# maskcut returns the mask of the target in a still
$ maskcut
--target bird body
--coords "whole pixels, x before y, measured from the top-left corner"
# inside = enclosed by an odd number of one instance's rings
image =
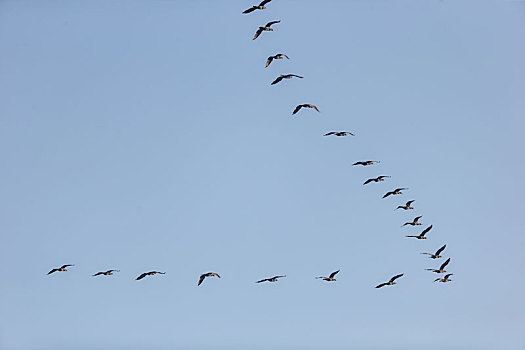
[[[322,135],[324,136],[328,136],[333,135],[341,137],[342,136],[348,136],[346,135],[356,136],[353,133],[345,131],[332,131]]]
[[[436,282],[438,281],[444,283],[452,281],[449,277],[454,274],[448,274],[446,275],[442,278],[438,278],[435,280],[433,281]]]
[[[380,163],[380,161],[375,161],[369,160],[367,161],[359,161],[353,164],[353,166],[359,165],[366,166],[372,165],[376,163]]]
[[[433,225],[430,225],[430,226],[423,230],[421,234],[417,236],[412,235],[408,235],[404,237],[408,237],[420,239],[427,239],[427,237],[425,237],[425,234],[429,232],[432,229]]]
[[[320,112],[316,105],[310,104],[303,104],[296,106],[296,107],[292,113],[294,115],[298,112],[303,108],[312,108],[316,110],[318,112]]]
[[[443,256],[439,255],[446,247],[446,244],[441,247],[434,253],[420,253],[422,254],[429,255],[429,258],[436,259],[440,258]]]
[[[320,277],[316,277],[316,279],[323,279],[325,281],[332,282],[337,280],[334,278],[336,274],[340,272],[340,269],[336,271],[331,273],[329,276],[329,277],[322,276]]]
[[[62,272],[67,271],[67,267],[73,266],[75,265],[69,264],[65,264],[67,265],[63,265],[59,268],[55,268],[51,270],[47,273],[48,275],[58,271]]]
[[[399,209],[410,210],[415,209],[410,205],[416,200],[412,200],[408,201],[404,206],[398,206],[395,210]]]
[[[271,64],[273,60],[280,59],[284,59],[284,58],[288,59],[290,58],[286,55],[280,53],[273,56],[269,56],[267,59],[267,61],[265,67],[266,68]]]
[[[395,280],[403,276],[405,274],[399,274],[391,278],[388,282],[382,283],[376,286],[375,288],[381,288],[388,285],[392,285],[396,284]]]
[[[408,188],[398,188],[394,190],[386,193],[382,198],[385,198],[390,196],[391,195],[397,195],[402,194],[403,189],[404,190],[408,190]]]
[[[147,276],[151,276],[157,274],[167,274],[164,272],[152,271],[150,272],[142,273],[141,275],[136,278],[136,280],[140,280]]]
[[[205,278],[214,276],[220,278],[221,278],[218,274],[213,272],[209,272],[201,275],[198,282],[198,286],[200,286],[202,282],[203,282]]]
[[[376,178],[371,178],[367,180],[362,184],[365,185],[372,182],[381,182],[385,180],[385,178],[389,178],[392,176],[385,176],[381,175],[383,176],[379,176]]]
[[[273,28],[270,27],[274,24],[280,23],[280,21],[271,21],[273,22],[269,22],[263,27],[259,27],[254,36],[252,40],[254,40],[258,38],[263,31],[273,31]]]
[[[283,278],[287,276],[285,275],[281,275],[283,276],[276,276],[269,278],[263,279],[256,282],[256,283],[269,282],[277,282],[279,278]]]
[[[444,273],[447,271],[443,269],[449,264],[450,260],[450,258],[449,258],[438,268],[440,269],[427,269],[425,270],[431,271],[437,273]]]
[[[112,275],[113,275],[113,272],[120,272],[120,270],[107,270],[109,271],[102,272],[98,272],[95,274],[91,276],[107,275],[105,276]]]
[[[271,84],[272,85],[274,85],[278,83],[284,79],[291,79],[295,77],[298,78],[304,78],[304,77],[293,74],[284,74],[286,75],[281,75],[274,80]]]
[[[412,222],[407,222],[402,225],[402,227],[406,226],[407,225],[418,226],[423,224],[419,223],[419,219],[423,216],[416,216],[418,217],[414,218]]]

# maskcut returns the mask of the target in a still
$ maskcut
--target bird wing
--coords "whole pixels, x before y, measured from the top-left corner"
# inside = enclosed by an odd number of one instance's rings
[[[413,223],[417,223],[418,221],[422,216],[417,216],[419,217],[414,218]]]
[[[268,22],[266,25],[266,27],[269,27],[274,24],[280,23],[280,21],[271,21],[273,22]]]
[[[334,278],[334,276],[340,272],[340,269],[336,271],[331,273],[329,276],[330,280],[332,278]]]
[[[449,258],[440,266],[440,270],[442,270],[449,264],[450,260],[450,258]]]
[[[252,12],[256,10],[257,8],[256,6],[252,6],[252,7],[244,11],[243,10],[243,14],[247,14]]]
[[[261,28],[259,28],[256,32],[252,40],[254,40],[262,33],[263,29]]]
[[[433,225],[431,225],[424,230],[422,232],[420,235],[422,237],[432,229]]]
[[[390,282],[392,282],[399,278],[403,276],[405,274],[399,274],[395,276],[390,279]]]
[[[325,134],[323,135],[326,136],[337,134],[336,133],[336,132],[332,131],[333,132],[329,132]]]
[[[206,277],[206,275],[201,275],[198,282],[198,286],[200,286],[202,282],[203,282]]]
[[[414,201],[415,203],[415,200],[410,200],[412,201],[408,201],[406,204],[406,206],[410,206]]]
[[[409,237],[418,238],[421,236],[408,235],[404,237]]]
[[[104,274],[103,272],[98,272],[95,274],[91,276],[98,276]]]
[[[448,274],[443,277],[446,279],[448,279],[452,274],[453,276],[452,272],[451,274]]]
[[[269,281],[269,279],[263,279],[256,282],[257,283],[261,283],[267,281]]]
[[[389,284],[387,283],[382,283],[378,285],[374,288],[380,288],[385,286]]]
[[[444,245],[436,251],[435,255],[439,255],[446,247],[446,244]]]
[[[222,277],[217,273],[213,273],[212,275],[217,277],[220,278]]]
[[[275,57],[271,56],[269,57],[268,57],[265,67],[268,67],[270,65],[274,58]]]
[[[355,163],[354,162],[353,166],[358,165],[363,165],[363,162],[360,161]]]
[[[369,179],[367,180],[362,184],[365,185],[375,180],[373,179]]]
[[[53,269],[49,271],[48,274],[48,275],[53,273],[59,270],[57,269]]]
[[[280,76],[276,78],[271,84],[272,85],[279,83],[283,78],[283,76]]]
[[[136,278],[136,280],[140,280],[147,276],[149,274],[147,273],[142,273],[141,275]]]
[[[393,194],[393,192],[388,192],[381,198],[385,198]]]
[[[388,178],[392,176],[379,176],[378,179]]]
[[[313,105],[309,105],[307,106],[314,109],[318,112],[320,112],[320,111],[317,106]]]
[[[278,54],[281,56],[286,57],[284,58],[289,59],[289,57],[285,54]]]
[[[286,275],[283,275],[279,276],[274,276],[273,279],[283,278],[287,276]]]
[[[295,109],[292,114],[296,114],[303,106],[302,105],[298,105]]]
[[[301,78],[305,78],[303,76],[299,76],[294,74],[289,74],[289,76],[294,77]]]
[[[75,266],[71,264],[65,264],[67,265],[62,265],[61,268],[65,268],[71,266]]]
[[[259,6],[263,6],[270,2],[272,0],[263,0],[259,5]]]
[[[413,223],[408,222],[404,223],[401,227],[403,227],[407,225],[411,225]]]

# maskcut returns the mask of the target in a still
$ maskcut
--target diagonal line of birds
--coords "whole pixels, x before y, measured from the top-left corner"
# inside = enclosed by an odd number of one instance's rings
[[[263,26],[258,27],[252,40],[259,38],[263,32],[274,32],[272,26],[281,22],[280,20],[275,20],[267,23]],[[257,5],[254,5],[242,12],[244,14],[249,14],[259,10],[265,10],[272,0],[264,0]],[[434,260],[444,258],[441,254],[446,248],[446,243],[434,252],[424,252],[420,253]],[[302,79],[305,77],[294,74],[280,74],[270,85],[275,85],[286,79],[287,80],[295,78]],[[437,268],[426,268],[425,270],[440,274],[446,273],[445,267],[447,267],[451,260],[450,256]],[[290,59],[285,53],[278,53],[268,57],[265,64],[265,68],[268,68],[274,60]],[[292,115],[295,115],[303,109],[312,109],[320,113],[319,108],[313,104],[307,103],[298,105],[293,110]],[[376,289],[397,284],[396,280],[404,276],[403,272],[392,277],[386,282],[381,283],[375,286]],[[425,240],[429,238],[425,235],[432,230],[433,225],[429,225],[418,235],[406,235],[407,238],[414,238],[418,240]],[[349,131],[329,131],[322,136],[334,136],[338,137],[355,136],[355,134]],[[207,279],[213,277],[222,278],[217,272],[209,272],[200,275],[197,282],[198,287]],[[410,188],[401,187],[385,193],[382,197],[383,199],[393,196],[401,195]],[[255,282],[257,284],[266,282],[273,283],[278,282],[279,279],[287,277],[287,275],[278,275],[261,279]],[[378,177],[366,179],[363,185],[367,185],[373,182],[383,182],[392,177],[388,175],[379,175]],[[140,273],[140,275],[134,279],[138,281],[150,276],[159,275],[165,275],[167,272],[153,271]],[[353,163],[352,166],[358,166],[365,167],[382,163],[378,160],[365,160]],[[327,276],[314,277],[327,282],[337,282],[335,277],[342,269],[338,269]],[[412,221],[406,222],[400,227],[411,226],[420,226],[423,224],[419,220],[424,216],[420,215],[415,217]],[[398,205],[394,210],[402,209],[406,211],[409,210],[414,210],[413,204],[416,200],[409,200],[403,205]],[[58,272],[66,272],[68,267],[76,266],[72,264],[66,264],[56,268],[51,269],[47,274],[48,275]],[[120,270],[110,269],[110,270],[97,272],[92,275],[93,277],[102,276],[113,276],[115,272],[120,272]],[[453,280],[449,278],[454,273],[449,273],[442,277],[437,278],[433,282],[447,283]]]

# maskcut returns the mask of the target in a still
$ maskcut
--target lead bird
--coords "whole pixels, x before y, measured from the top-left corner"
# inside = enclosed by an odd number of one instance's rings
[[[408,190],[408,188],[398,188],[393,191],[388,192],[381,198],[385,198],[391,195],[397,195],[402,194],[403,189],[404,190]]]
[[[296,106],[296,107],[292,113],[294,115],[299,112],[302,108],[312,108],[316,110],[318,112],[320,112],[317,106],[316,106],[312,104],[303,104]]]
[[[450,258],[449,258],[438,268],[440,269],[426,269],[427,271],[431,271],[437,273],[444,273],[447,271],[443,269],[449,264],[450,260]]]
[[[328,277],[320,276],[322,277],[316,277],[316,279],[323,279],[325,281],[331,282],[336,281],[335,276],[337,274],[340,272],[340,269],[336,271],[331,273]]]
[[[258,37],[259,37],[262,32],[265,31],[274,31],[274,29],[270,27],[274,24],[280,23],[280,21],[271,21],[273,22],[269,22],[263,27],[259,27],[254,36],[252,40],[254,40]]]
[[[198,282],[198,286],[200,286],[202,282],[203,282],[205,278],[214,276],[220,278],[221,278],[218,274],[213,272],[209,272],[201,275]]]
[[[273,56],[269,56],[267,59],[265,67],[266,68],[271,64],[273,60],[284,59],[284,58],[288,59],[290,58],[286,55],[280,53]]]
[[[359,161],[353,164],[353,166],[359,165],[366,166],[372,165],[376,163],[380,163],[380,161],[375,161],[369,160],[367,161]]]
[[[420,218],[422,218],[422,216],[418,216],[414,218],[412,222],[407,222],[402,225],[402,227],[406,226],[407,225],[417,226],[422,225],[419,221]]]
[[[381,175],[383,176],[379,176],[376,178],[371,178],[367,180],[362,184],[365,185],[371,182],[380,182],[384,181],[385,178],[389,178],[392,176],[387,176]]]
[[[429,256],[429,258],[436,259],[443,257],[439,254],[446,248],[446,244],[441,247],[434,253],[430,253],[426,252],[420,254],[430,255]]]
[[[444,283],[452,281],[449,277],[454,274],[448,274],[446,275],[442,278],[438,278],[435,280],[433,281],[436,282],[438,281]]]
[[[264,6],[272,0],[264,0],[258,5],[254,5],[250,8],[244,11],[243,10],[243,14],[247,14],[252,12],[256,10],[262,10],[267,8]]]
[[[375,288],[381,288],[388,285],[392,285],[396,284],[395,280],[403,276],[405,274],[399,274],[391,278],[388,282],[382,283],[376,286]]]
[[[407,202],[406,203],[404,206],[398,206],[395,210],[399,209],[410,210],[414,209],[411,205],[411,204],[416,201],[415,200],[411,200]]]
[[[150,272],[142,273],[141,275],[136,278],[136,280],[140,280],[147,276],[150,276],[158,274],[167,274],[164,272],[152,271]]]
[[[421,240],[422,239],[427,239],[427,237],[425,237],[425,234],[429,232],[432,229],[433,225],[430,225],[430,226],[423,230],[421,234],[417,236],[411,235],[404,236],[407,237],[416,238]]]
[[[346,135],[356,136],[353,133],[345,131],[332,131],[322,135],[325,136],[329,136],[333,135],[341,137],[342,136],[348,136]]]
[[[295,77],[298,78],[304,78],[303,76],[299,76],[294,74],[283,74],[285,75],[281,75],[274,80],[271,84],[272,85],[274,85],[278,83],[284,79],[291,79]]]
[[[108,270],[104,272],[97,272],[97,273],[92,275],[92,276],[107,275],[105,276],[112,275],[113,275],[113,272],[120,272],[120,270],[116,270],[112,269],[113,270]]]
[[[256,282],[256,283],[269,282],[277,282],[279,278],[283,278],[287,276],[285,275],[281,275],[283,276],[276,276],[269,278],[263,279]]]
[[[67,271],[69,271],[65,268],[72,266],[76,266],[72,264],[65,264],[67,265],[63,265],[59,268],[55,268],[51,270],[47,273],[48,275],[58,271],[62,272]]]

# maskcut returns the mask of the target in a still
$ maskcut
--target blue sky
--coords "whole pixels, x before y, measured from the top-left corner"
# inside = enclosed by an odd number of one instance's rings
[[[251,1],[114,0],[110,1],[4,1],[0,1],[0,173],[1,287],[0,349],[7,349],[301,349],[525,349],[524,259],[522,162],[525,101],[525,5],[516,1],[319,1],[272,0],[267,10],[241,16]],[[441,264],[418,253],[435,250],[445,243],[454,283],[432,284],[435,274],[423,270]],[[417,215],[423,215],[422,225],[434,225],[425,242],[403,237],[427,226],[399,227]],[[271,20],[282,20],[273,31],[251,41],[257,27]],[[396,286],[376,290],[374,286],[403,271],[405,275]],[[292,117],[292,109],[300,103],[315,103],[322,113],[306,110]],[[291,72],[305,77],[270,86],[275,76]],[[356,137],[330,138],[321,136],[331,130],[350,130]],[[263,68],[268,55],[284,52],[291,57]],[[254,284],[256,280],[278,274],[289,276],[275,284]],[[211,270],[223,276],[195,286],[199,275]],[[341,268],[336,284],[313,279]],[[404,195],[381,199],[382,194],[397,187],[409,187]],[[168,272],[136,282],[133,278],[150,269]],[[68,272],[45,275],[50,269],[68,263],[77,265]],[[95,272],[113,268],[122,270],[114,277],[90,277]],[[393,211],[394,207],[415,198],[413,212]],[[380,165],[352,168],[353,161],[379,159]],[[391,174],[386,182],[361,186],[367,178]]]

